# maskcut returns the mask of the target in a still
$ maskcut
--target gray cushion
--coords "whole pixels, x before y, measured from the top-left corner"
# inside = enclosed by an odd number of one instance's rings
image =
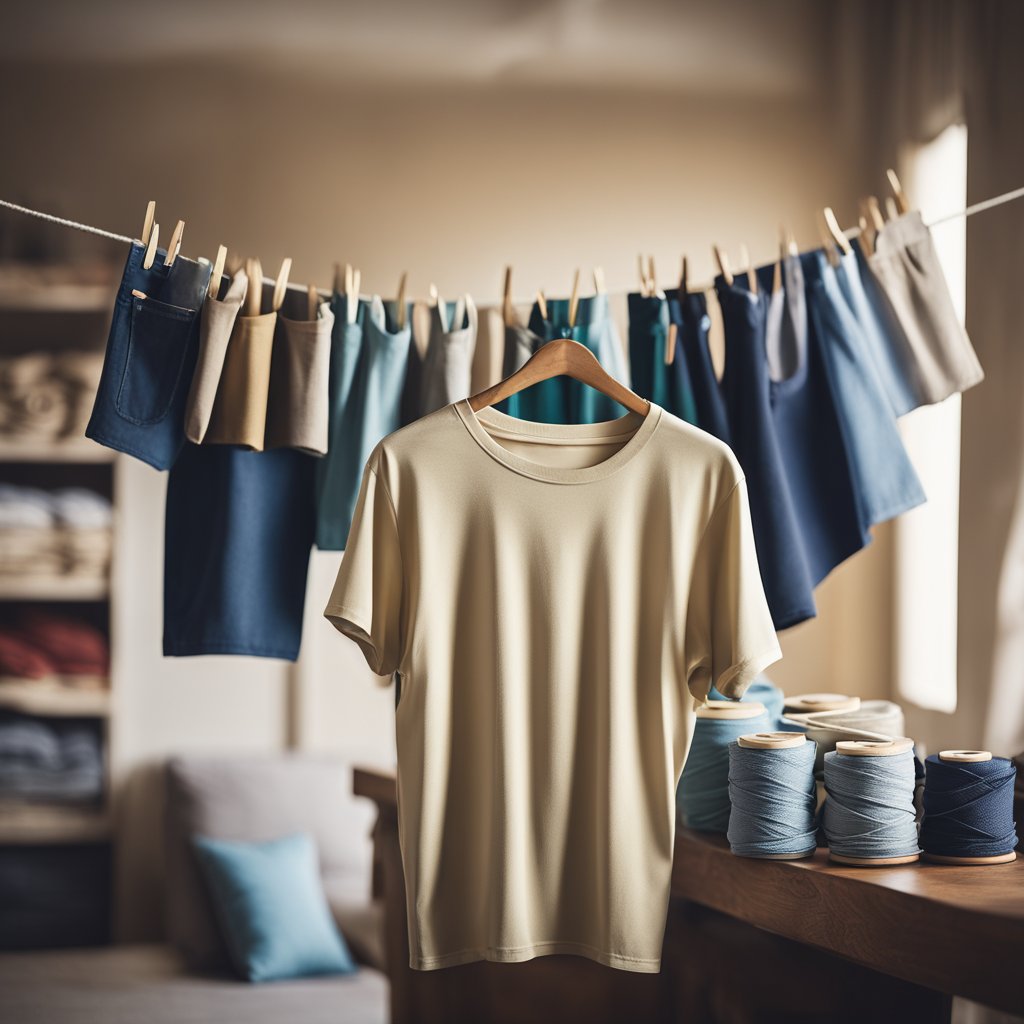
[[[385,1024],[388,1018],[388,986],[383,974],[366,967],[354,975],[253,985],[226,977],[186,975],[181,959],[169,946],[127,946],[79,951],[0,955],[0,1020],[20,1024],[252,1024],[283,1024],[294,1021],[309,1024]]]
[[[193,835],[248,841],[266,840],[300,832],[309,833],[316,842],[322,875],[335,894],[353,903],[368,902],[370,874],[365,841],[369,828],[365,814],[347,798],[351,790],[350,768],[337,759],[295,755],[289,756],[213,758],[190,757],[172,759],[167,765],[166,846],[166,897],[168,936],[192,968],[225,968],[228,960],[190,842]]]

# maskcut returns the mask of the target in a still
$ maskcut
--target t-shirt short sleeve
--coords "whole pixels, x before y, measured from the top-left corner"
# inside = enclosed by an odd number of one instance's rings
[[[697,550],[690,589],[685,630],[686,677],[689,690],[698,702],[703,702],[712,683],[724,696],[738,699],[758,674],[782,656],[762,585],[755,548],[745,481],[741,478],[715,510],[707,524]]]
[[[324,615],[342,633],[352,638],[360,647],[370,668],[379,675],[390,675],[398,669],[402,648],[402,600],[403,596],[402,563],[396,512],[391,496],[375,468],[377,460],[372,456],[365,469],[345,550],[337,578]]]

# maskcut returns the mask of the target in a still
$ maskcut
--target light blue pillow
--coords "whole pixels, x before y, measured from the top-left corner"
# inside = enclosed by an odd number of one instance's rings
[[[319,877],[315,844],[305,833],[265,842],[238,842],[195,836],[193,840],[231,959],[240,975],[251,983],[315,975],[352,973],[357,968],[333,921]]]

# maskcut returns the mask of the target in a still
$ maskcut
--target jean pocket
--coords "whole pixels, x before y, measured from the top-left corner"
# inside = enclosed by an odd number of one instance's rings
[[[156,423],[167,415],[177,390],[188,350],[196,311],[163,303],[150,298],[135,298],[131,308],[127,353],[123,374],[116,401],[117,412],[126,419],[140,425]]]

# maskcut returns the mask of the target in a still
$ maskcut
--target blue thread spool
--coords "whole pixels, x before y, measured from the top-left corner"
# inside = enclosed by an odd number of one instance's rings
[[[837,743],[836,750],[825,754],[824,763],[826,798],[822,818],[823,826],[830,849],[830,859],[839,863],[868,867],[913,863],[920,857],[914,804],[915,772],[913,743],[909,738],[885,741],[844,741]]]
[[[1016,771],[1013,763],[1006,759],[993,757],[989,751],[947,750],[927,758],[924,797],[925,816],[921,832],[921,843],[926,860],[946,864],[987,865],[1013,862],[1016,857],[1017,838],[1013,818],[1013,793]]]
[[[780,860],[799,859],[813,855],[816,848],[816,785],[814,777],[815,745],[802,734],[790,732],[766,732],[743,735],[730,744],[729,791],[731,806],[728,833],[731,851],[738,856]]]
[[[771,730],[771,724],[764,706],[757,702],[714,701],[709,702],[697,709],[693,738],[677,791],[677,812],[683,824],[696,830],[724,833],[728,830],[730,809],[729,794],[729,744],[743,734]]]
[[[739,703],[746,703],[759,702],[764,706],[771,722],[773,730],[796,728],[781,722],[785,701],[785,697],[782,690],[771,682],[767,677],[762,675],[758,677],[749,685]],[[720,700],[724,699],[721,693],[712,687],[708,695],[709,701]]]

